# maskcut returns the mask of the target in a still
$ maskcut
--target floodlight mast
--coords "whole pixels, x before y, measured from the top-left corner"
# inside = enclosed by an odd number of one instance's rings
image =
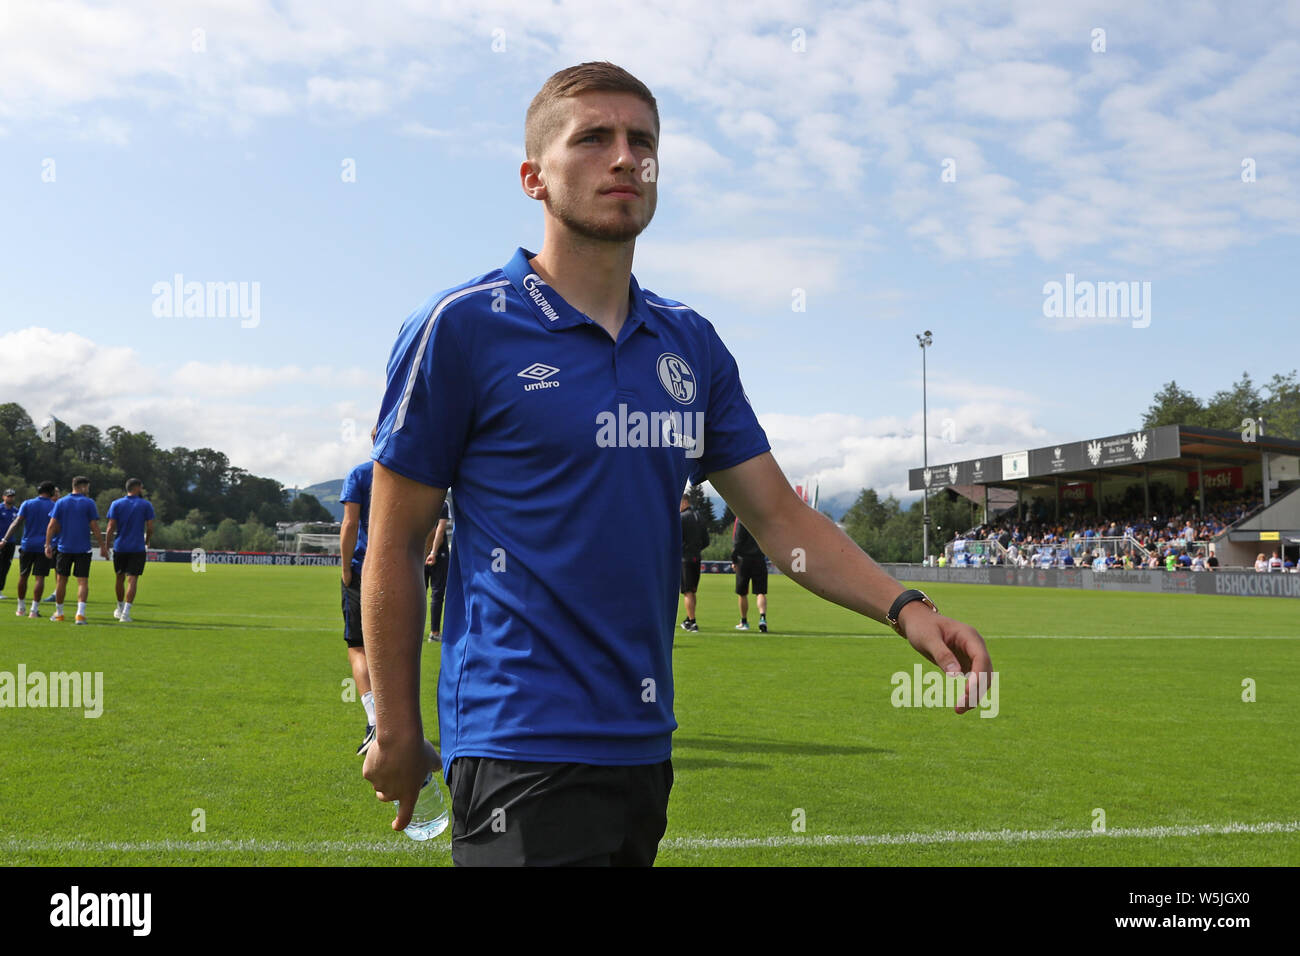
[[[932,332],[928,330],[915,336],[922,351],[923,369],[923,469],[928,472],[928,417],[926,379],[926,349],[932,345]],[[928,484],[923,483],[923,564],[928,561],[929,549],[929,532],[930,520],[928,510]]]

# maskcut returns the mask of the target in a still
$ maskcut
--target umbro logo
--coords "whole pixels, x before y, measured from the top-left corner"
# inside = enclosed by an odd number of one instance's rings
[[[532,380],[524,386],[524,390],[528,391],[546,388],[558,387],[560,383],[555,380],[550,380],[552,376],[558,373],[558,368],[542,363],[535,363],[516,374],[519,377]]]

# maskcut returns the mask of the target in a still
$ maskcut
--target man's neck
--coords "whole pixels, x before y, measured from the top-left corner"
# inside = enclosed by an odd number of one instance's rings
[[[624,243],[595,242],[568,235],[554,235],[548,230],[540,253],[529,262],[541,279],[553,287],[564,300],[597,323],[616,341],[629,311],[629,286],[635,241]]]

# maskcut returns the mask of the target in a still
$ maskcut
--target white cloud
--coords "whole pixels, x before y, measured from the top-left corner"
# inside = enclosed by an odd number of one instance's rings
[[[367,457],[376,399],[385,385],[381,376],[358,368],[275,366],[190,361],[170,372],[150,367],[131,348],[105,345],[79,335],[34,327],[0,335],[0,350],[17,400],[38,423],[51,414],[72,425],[93,424],[103,429],[113,425],[149,432],[162,447],[212,447],[224,452],[235,466],[296,486],[344,476],[349,468]],[[71,388],[65,372],[69,367],[81,369]]]
[[[761,239],[692,240],[667,242],[644,241],[638,244],[638,275],[652,291],[656,283],[655,275],[671,275],[671,281],[663,287],[721,296],[763,310],[790,310],[794,288],[803,289],[808,297],[835,295],[846,273],[847,261],[855,249],[849,244],[821,238],[777,238]]]
[[[819,483],[821,499],[854,495],[863,488],[874,488],[882,495],[891,494],[901,499],[915,496],[908,488],[907,471],[921,466],[923,455],[920,413],[908,418],[886,417],[871,419],[840,413],[793,415],[759,411],[759,417],[773,448],[773,454],[792,483]],[[934,464],[1000,454],[1010,449],[1040,446],[1050,439],[1047,432],[1034,421],[1033,402],[974,401],[949,407],[935,406],[929,412],[929,461]],[[953,423],[945,433],[945,419]]]

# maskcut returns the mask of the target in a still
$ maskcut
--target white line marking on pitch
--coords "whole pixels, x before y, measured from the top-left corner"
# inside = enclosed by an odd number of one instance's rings
[[[676,850],[737,849],[990,843],[1007,843],[1085,839],[1132,838],[1157,839],[1214,835],[1300,833],[1300,821],[1246,824],[1237,823],[1112,829],[1098,834],[1089,829],[1073,830],[1022,830],[944,831],[867,835],[824,835],[735,838],[676,837],[663,840],[659,849]],[[0,853],[66,852],[272,852],[330,853],[335,852],[408,852],[449,851],[450,845],[446,839],[425,847],[406,840],[363,841],[201,840],[121,841],[53,840],[10,838],[0,842]]]
[[[677,849],[733,849],[814,846],[872,846],[996,842],[1006,843],[1079,839],[1188,837],[1205,835],[1262,834],[1300,832],[1300,821],[1249,824],[1203,825],[1134,828],[1119,828],[1097,833],[1089,829],[1078,830],[1000,831],[944,831],[896,834],[859,835],[789,836],[761,838],[720,838],[714,839],[680,838],[663,840],[660,848]]]
[[[985,634],[986,639],[999,641],[1013,639],[1050,640],[1300,640],[1300,634],[1294,635],[1067,635],[1045,634],[1020,635],[1014,634],[999,634],[990,632]],[[825,635],[789,635],[790,637],[824,639],[838,637],[888,640],[897,641],[897,635],[880,633],[863,635],[831,634]]]

